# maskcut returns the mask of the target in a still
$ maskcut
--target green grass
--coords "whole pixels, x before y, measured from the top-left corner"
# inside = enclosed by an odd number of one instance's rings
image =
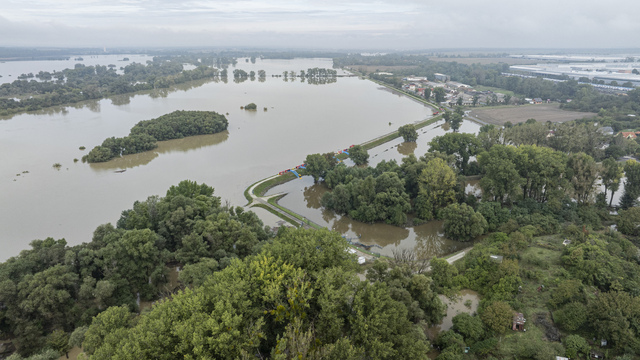
[[[254,205],[250,207],[258,207],[264,209],[278,217],[297,227],[300,224],[295,223],[290,219],[275,211],[271,208],[265,205],[261,204],[254,204]]]
[[[389,134],[385,136],[372,141],[361,144],[366,150],[369,150],[388,142],[393,140],[399,137],[399,135],[397,131]],[[418,123],[414,125],[417,130],[432,124],[442,119],[442,115],[438,115],[431,118]]]
[[[254,189],[254,195],[259,196],[263,196],[269,189],[273,187],[287,182],[291,180],[296,179],[296,177],[292,172],[288,172],[284,174],[267,181],[261,184]]]
[[[249,189],[255,185],[257,183],[261,181],[261,180],[255,182],[245,189],[244,194],[244,195],[248,202],[247,204],[251,203],[253,200],[253,199],[249,193]]]
[[[534,238],[530,247],[520,253],[519,265],[521,270],[521,276],[523,283],[522,288],[522,292],[518,294],[516,298],[523,307],[519,310],[524,313],[526,317],[539,312],[549,312],[549,301],[552,291],[564,277],[562,275],[565,271],[562,265],[561,258],[564,247],[562,244],[564,238],[559,234],[556,235],[544,236]],[[538,288],[544,284],[544,288],[538,291]]]
[[[272,205],[285,212],[291,216],[299,220],[303,223],[305,219],[299,215],[284,207],[278,204],[277,201],[283,197],[285,195],[283,195],[271,198],[268,199],[268,203]],[[306,224],[316,229],[322,229],[322,227],[316,225],[316,224],[310,223]]]

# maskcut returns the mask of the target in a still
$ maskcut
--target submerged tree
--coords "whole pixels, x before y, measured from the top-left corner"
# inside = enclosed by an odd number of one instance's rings
[[[414,142],[418,139],[418,134],[413,124],[409,124],[399,127],[398,131],[399,135],[403,138],[405,142]]]

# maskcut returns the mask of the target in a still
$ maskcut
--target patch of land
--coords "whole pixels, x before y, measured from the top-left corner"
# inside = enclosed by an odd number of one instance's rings
[[[351,65],[347,67],[361,72],[366,72],[367,74],[373,72],[384,72],[395,73],[395,71],[409,69],[415,69],[419,67],[415,65],[400,65],[396,66],[376,65]]]
[[[451,57],[453,58],[434,57],[430,57],[429,60],[441,62],[455,62],[468,65],[475,64],[480,64],[482,65],[500,63],[505,63],[509,65],[527,65],[532,64],[543,63],[544,61],[532,59],[524,59],[505,57],[498,57],[478,58],[474,57],[460,58]]]
[[[590,113],[560,110],[558,102],[549,104],[528,105],[512,106],[507,106],[480,108],[473,108],[468,115],[488,124],[503,125],[508,121],[514,124],[522,122],[532,118],[540,122],[564,122],[578,119],[594,117],[597,114]]]

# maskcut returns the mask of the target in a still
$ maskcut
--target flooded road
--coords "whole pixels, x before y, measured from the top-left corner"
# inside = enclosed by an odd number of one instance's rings
[[[307,154],[333,151],[377,137],[405,124],[423,120],[432,116],[430,108],[403,97],[380,91],[380,85],[353,77],[338,78],[335,83],[317,85],[270,76],[286,71],[333,67],[331,59],[295,59],[291,60],[258,60],[255,65],[239,60],[237,67],[246,71],[264,69],[267,74],[266,81],[218,82],[204,80],[158,91],[117,97],[19,115],[0,121],[0,227],[1,261],[16,254],[33,239],[64,238],[72,245],[90,241],[93,230],[100,224],[117,221],[122,211],[131,208],[134,201],[143,200],[152,195],[164,195],[169,187],[185,179],[207,183],[215,188],[215,194],[235,205],[247,204],[242,192],[252,183],[303,162]],[[147,153],[131,155],[102,164],[86,164],[74,162],[109,136],[123,137],[139,121],[157,117],[176,110],[208,110],[226,114],[230,123],[227,133],[162,142],[158,149]],[[258,111],[243,111],[240,107],[252,102],[257,103]],[[57,171],[52,165],[56,163],[62,164]]]

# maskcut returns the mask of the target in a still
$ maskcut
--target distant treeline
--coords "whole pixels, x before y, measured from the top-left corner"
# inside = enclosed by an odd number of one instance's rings
[[[176,111],[151,120],[141,121],[132,128],[129,135],[123,138],[112,137],[105,139],[101,146],[94,147],[87,155],[83,156],[82,161],[91,163],[108,161],[119,156],[138,153],[151,150],[157,147],[157,141],[163,141],[191,136],[217,133],[226,130],[228,126],[228,122],[225,116],[212,111]]]
[[[0,47],[0,60],[39,60],[66,59],[74,55],[81,54],[85,55],[98,54],[104,54],[103,49],[93,48],[84,48],[40,49],[16,47]]]

